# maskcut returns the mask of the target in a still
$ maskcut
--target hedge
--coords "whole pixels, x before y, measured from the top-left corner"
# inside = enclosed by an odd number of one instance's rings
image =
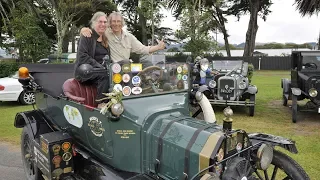
[[[0,78],[7,77],[13,74],[17,71],[18,71],[19,65],[24,63],[19,62],[21,63],[13,62],[0,62]]]

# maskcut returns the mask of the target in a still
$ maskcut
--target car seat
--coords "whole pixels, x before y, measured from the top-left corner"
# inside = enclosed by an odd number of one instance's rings
[[[65,81],[63,85],[63,92],[65,95],[66,96],[72,100],[92,107],[97,107],[97,102],[96,104],[95,100],[97,93],[97,89],[95,85],[90,85],[81,83],[75,79],[74,78],[70,78]]]

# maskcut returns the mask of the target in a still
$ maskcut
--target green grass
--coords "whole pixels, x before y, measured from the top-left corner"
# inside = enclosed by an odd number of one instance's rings
[[[233,108],[234,112],[233,121],[234,119],[233,127],[246,130],[248,132],[262,132],[289,138],[295,141],[299,152],[298,154],[294,154],[284,151],[299,163],[306,171],[312,180],[320,178],[320,168],[319,164],[320,160],[320,116],[316,113],[309,114],[305,113],[299,113],[299,120],[295,124],[291,122],[291,111],[289,107],[283,107],[281,101],[282,91],[280,81],[281,83],[281,78],[290,78],[290,71],[255,71],[253,76],[252,83],[258,87],[259,91],[256,98],[257,102],[255,116],[250,118],[248,115],[248,108],[240,107]],[[0,141],[6,141],[19,145],[21,129],[17,129],[13,126],[14,118],[17,112],[25,111],[32,109],[32,106],[22,106],[17,103],[6,103],[2,102],[0,105]],[[223,108],[215,107],[215,110],[219,124],[222,124],[223,117],[222,112]],[[291,103],[289,100],[289,106]]]

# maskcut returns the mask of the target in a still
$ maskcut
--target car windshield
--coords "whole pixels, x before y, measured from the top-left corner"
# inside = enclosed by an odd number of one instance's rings
[[[183,91],[187,91],[189,87],[188,83],[189,79],[189,68],[188,64],[184,63],[166,63],[164,56],[156,57],[152,56],[154,57],[141,59],[139,63],[123,62],[114,63],[110,65],[110,78],[111,86],[115,90],[122,91],[124,98],[145,95],[149,95],[169,93],[179,92]]]
[[[229,72],[233,70],[239,73],[241,73],[241,69],[242,67],[243,61],[231,61],[225,60],[227,61],[213,61],[212,64],[212,68],[217,71],[219,71],[221,73],[225,73]]]
[[[303,56],[302,65],[302,69],[311,70],[319,70],[320,68],[320,56],[309,56],[305,55]]]

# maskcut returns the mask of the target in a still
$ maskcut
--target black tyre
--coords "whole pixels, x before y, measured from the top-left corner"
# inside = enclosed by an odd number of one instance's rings
[[[23,93],[22,91],[19,97],[19,102],[24,105],[28,105],[36,103],[35,102],[35,94],[32,92],[23,91]]]
[[[37,167],[35,164],[35,163],[32,151],[33,151],[32,144],[31,145],[32,140],[29,136],[27,132],[27,128],[25,127],[24,126],[21,136],[21,147],[22,161],[24,170],[26,177],[27,180],[43,180],[43,178],[41,172]]]
[[[283,106],[287,106],[288,100],[284,94],[282,97],[282,102]]]
[[[283,179],[284,180],[310,180],[310,179],[307,174],[303,169],[297,162],[287,155],[283,153],[276,150],[274,150],[273,155],[273,159],[271,164],[267,171],[260,171],[260,170],[257,172],[263,172],[261,173],[262,174],[258,173],[257,174],[260,180],[270,179],[271,180]]]
[[[254,116],[255,109],[255,105],[251,106],[249,108],[249,116]],[[255,93],[254,95],[250,95],[250,103],[252,100],[255,104]]]
[[[295,123],[296,123],[297,119],[298,108],[297,101],[297,96],[296,95],[292,95],[292,122]]]

